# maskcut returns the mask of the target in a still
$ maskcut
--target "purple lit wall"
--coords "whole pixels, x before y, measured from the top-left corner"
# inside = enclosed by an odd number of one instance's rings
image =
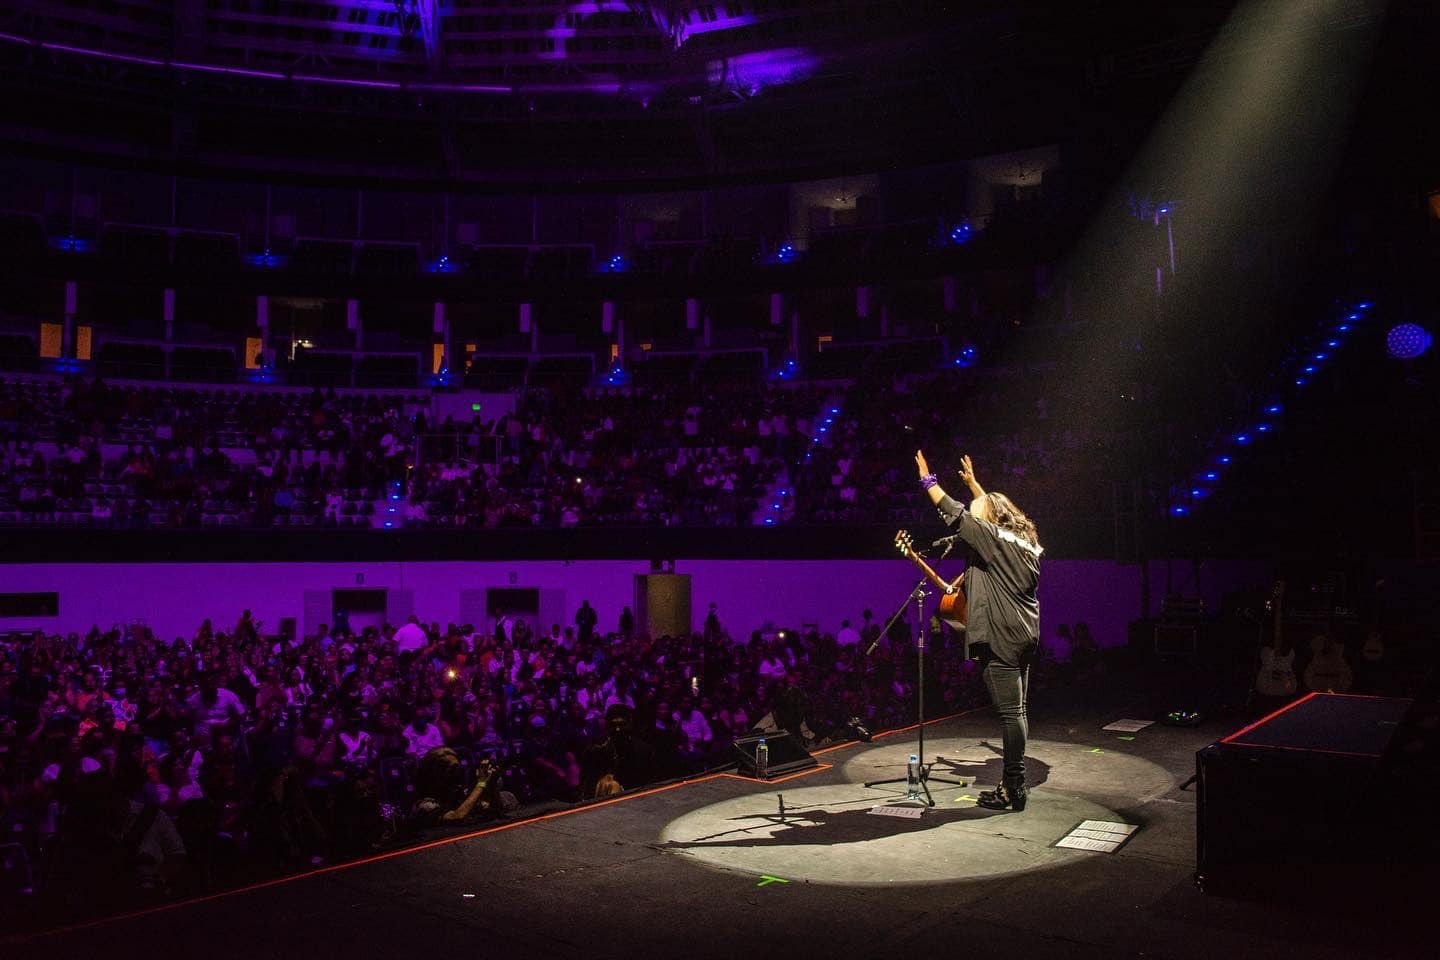
[[[649,572],[647,563],[630,561],[489,563],[53,564],[0,566],[0,589],[8,592],[59,591],[61,616],[43,621],[0,620],[0,630],[34,626],[53,632],[69,632],[143,619],[162,637],[190,636],[206,616],[220,626],[232,624],[247,606],[272,629],[286,616],[303,623],[304,592],[357,587],[411,591],[417,615],[444,623],[460,618],[460,590],[515,586],[540,588],[542,595],[564,599],[558,605],[568,623],[582,600],[589,599],[600,613],[602,628],[613,629],[622,606],[633,602],[633,575]],[[778,628],[812,622],[832,634],[846,617],[857,623],[868,606],[880,620],[888,616],[914,585],[913,567],[899,558],[863,561],[679,561],[675,571],[692,576],[692,613],[698,627],[712,601],[730,633],[740,638],[770,622]],[[1086,620],[1101,646],[1124,645],[1129,622],[1140,616],[1141,568],[1103,561],[1049,560],[1042,565],[1042,634],[1051,638],[1060,624]],[[1209,563],[1203,568],[1200,589],[1213,610],[1228,590],[1269,581],[1267,563]],[[1157,562],[1151,572],[1154,604],[1165,589],[1166,570]]]

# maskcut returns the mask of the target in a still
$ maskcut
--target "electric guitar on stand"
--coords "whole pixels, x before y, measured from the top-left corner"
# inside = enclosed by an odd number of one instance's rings
[[[913,540],[908,531],[901,529],[896,535],[895,544],[900,553],[916,564],[931,583],[941,591],[938,613],[939,618],[954,629],[963,631],[966,627],[967,613],[967,603],[962,587],[964,576],[963,572],[952,581],[944,581],[913,548]]]
[[[1282,610],[1285,581],[1280,579],[1276,584],[1268,605],[1273,610],[1274,626],[1271,644],[1260,649],[1260,667],[1256,677],[1254,687],[1256,692],[1269,697],[1289,697],[1295,695],[1297,688],[1297,679],[1294,669],[1295,651],[1282,637]]]

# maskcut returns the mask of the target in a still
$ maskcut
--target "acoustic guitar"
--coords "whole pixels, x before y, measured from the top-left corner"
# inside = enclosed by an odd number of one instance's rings
[[[1343,654],[1343,644],[1334,640],[1334,599],[1331,590],[1326,590],[1325,599],[1327,610],[1327,630],[1313,637],[1311,643],[1312,657],[1304,672],[1304,679],[1307,687],[1313,692],[1347,692],[1353,684],[1353,673]]]
[[[1270,600],[1267,606],[1273,610],[1274,626],[1271,644],[1260,649],[1261,664],[1255,680],[1255,690],[1263,695],[1271,697],[1288,697],[1296,694],[1297,680],[1293,667],[1296,652],[1282,638],[1282,610],[1285,581],[1280,579],[1276,584]]]
[[[1376,581],[1374,607],[1366,640],[1362,648],[1362,655],[1366,661],[1373,663],[1383,660],[1385,653],[1385,647],[1382,633],[1380,628],[1381,616],[1381,592],[1385,584],[1385,579]]]
[[[941,591],[938,613],[940,619],[956,630],[966,629],[967,613],[967,603],[962,587],[964,576],[963,572],[952,581],[944,581],[914,549],[912,538],[908,531],[901,529],[896,535],[895,544],[900,553],[918,566],[929,581]]]

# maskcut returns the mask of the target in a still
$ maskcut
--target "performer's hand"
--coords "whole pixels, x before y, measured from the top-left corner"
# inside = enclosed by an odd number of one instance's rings
[[[917,450],[915,457],[915,461],[917,465],[919,477],[922,479],[930,474],[931,472],[925,457],[922,451]]]
[[[974,485],[976,481],[971,459],[967,454],[961,457],[961,466],[958,473],[963,482],[968,486]]]

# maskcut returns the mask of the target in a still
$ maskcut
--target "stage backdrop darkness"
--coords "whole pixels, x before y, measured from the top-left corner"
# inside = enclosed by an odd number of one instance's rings
[[[0,593],[53,591],[59,594],[58,617],[0,620],[0,631],[34,627],[50,632],[80,631],[143,620],[162,638],[189,637],[207,616],[222,630],[232,626],[243,609],[250,608],[273,631],[286,616],[305,627],[305,592],[360,588],[408,591],[414,612],[425,621],[461,622],[461,592],[492,588],[537,587],[542,597],[541,614],[570,624],[581,601],[588,599],[599,613],[601,630],[615,629],[622,606],[634,604],[634,575],[651,572],[647,563],[634,561],[523,562],[72,564],[0,564]],[[883,622],[905,598],[916,580],[913,566],[901,559],[853,561],[676,561],[675,572],[691,576],[693,628],[698,629],[713,601],[726,629],[739,640],[769,623],[781,628],[813,623],[833,634],[844,617],[857,624],[867,606]],[[1101,646],[1124,645],[1129,622],[1141,616],[1141,567],[1094,560],[1049,560],[1042,562],[1042,635],[1050,639],[1060,625],[1086,620]],[[1250,561],[1210,561],[1201,568],[1199,590],[1214,610],[1225,593],[1238,587],[1269,583],[1269,563]],[[1157,608],[1167,582],[1164,562],[1151,563],[1151,606]],[[959,573],[959,564],[942,564],[942,574]],[[1171,571],[1189,570],[1191,565],[1177,563]]]

